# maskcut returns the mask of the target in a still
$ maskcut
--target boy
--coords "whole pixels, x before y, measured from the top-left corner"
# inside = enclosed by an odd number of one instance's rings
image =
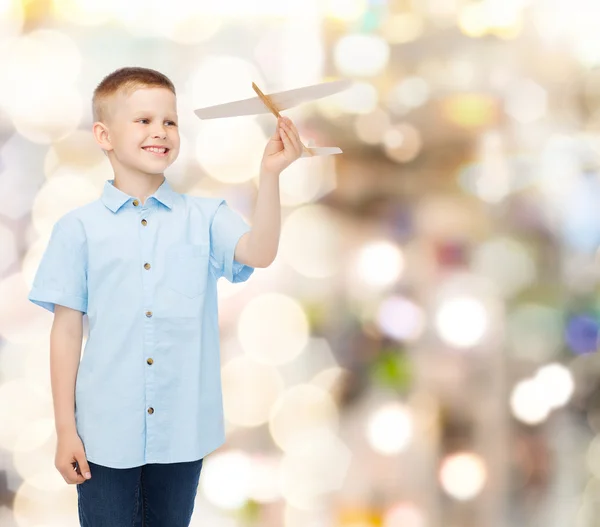
[[[177,159],[179,148],[175,87],[167,77],[153,69],[123,67],[104,78],[93,93],[94,137],[109,158],[115,178],[106,182],[100,199],[65,214],[55,225],[28,299],[55,314],[51,334],[51,380],[57,437],[55,465],[67,483],[77,484],[79,520],[84,527],[127,527],[144,524],[168,527],[189,526],[204,457],[224,443],[217,303],[217,280],[223,276],[232,283],[246,281],[257,267],[269,267],[276,255],[280,232],[279,174],[301,155],[302,149],[298,133],[290,119],[281,118],[264,151],[252,229],[221,199],[194,197],[172,191],[163,173]],[[81,363],[82,315],[88,313],[89,336]]]

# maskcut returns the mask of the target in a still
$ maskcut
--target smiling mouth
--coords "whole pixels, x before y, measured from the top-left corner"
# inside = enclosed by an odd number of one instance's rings
[[[170,149],[169,149],[165,147],[143,147],[142,149],[150,153],[155,156],[160,157],[165,157],[168,153]]]

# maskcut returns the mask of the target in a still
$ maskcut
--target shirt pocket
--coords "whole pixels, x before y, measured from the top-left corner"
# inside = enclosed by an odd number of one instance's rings
[[[170,247],[166,253],[166,283],[169,288],[178,293],[190,298],[194,298],[202,294],[206,289],[208,270],[209,244],[182,244]]]

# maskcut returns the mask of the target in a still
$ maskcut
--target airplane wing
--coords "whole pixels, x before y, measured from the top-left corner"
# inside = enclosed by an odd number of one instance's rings
[[[251,98],[194,110],[194,112],[200,119],[209,119],[247,115],[251,115],[265,113],[269,113],[270,111],[264,104],[259,97]]]
[[[342,80],[325,83],[310,86],[271,94],[268,94],[268,96],[278,109],[282,110],[290,108],[304,102],[321,98],[334,94],[345,89],[350,86],[351,80]]]
[[[290,108],[304,102],[325,97],[336,93],[345,89],[350,86],[352,80],[343,80],[318,84],[301,88],[279,92],[266,95],[271,100],[278,110],[282,110]],[[195,110],[193,111],[200,119],[212,119],[216,118],[269,113],[270,111],[259,97],[241,100]]]
[[[342,153],[342,150],[338,147],[308,147],[304,149],[304,150],[301,156],[302,157],[322,156]]]

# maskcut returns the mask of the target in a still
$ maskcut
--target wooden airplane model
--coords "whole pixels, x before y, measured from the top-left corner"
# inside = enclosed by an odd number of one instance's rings
[[[209,119],[266,113],[271,112],[279,119],[280,111],[290,108],[304,102],[325,97],[337,93],[347,88],[351,85],[351,80],[342,80],[314,85],[296,89],[279,92],[266,95],[260,90],[256,84],[252,82],[252,87],[258,96],[251,98],[204,108],[193,110],[200,119]],[[337,147],[308,147],[303,144],[303,153],[301,157],[320,156],[342,153],[341,149]]]

